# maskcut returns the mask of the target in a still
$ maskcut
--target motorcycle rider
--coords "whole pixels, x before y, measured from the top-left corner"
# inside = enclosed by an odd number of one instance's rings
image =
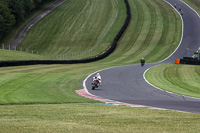
[[[141,63],[142,68],[145,63],[145,61],[143,57],[140,61]]]
[[[101,86],[101,78],[100,73],[98,73],[93,77],[93,81],[97,80],[98,81],[100,86]]]
[[[179,11],[181,11],[181,7],[179,5]]]
[[[181,9],[180,14],[183,15],[183,11]]]

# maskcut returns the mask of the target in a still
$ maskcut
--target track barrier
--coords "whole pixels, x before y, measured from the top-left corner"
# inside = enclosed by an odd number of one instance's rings
[[[196,65],[200,65],[200,60],[196,59],[198,58],[188,57],[183,57],[183,59],[175,59],[175,64],[183,64]]]
[[[200,60],[194,59],[180,59],[180,64],[184,64],[195,65],[200,65]]]

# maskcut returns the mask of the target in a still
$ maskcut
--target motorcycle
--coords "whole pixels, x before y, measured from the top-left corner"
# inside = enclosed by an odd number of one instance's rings
[[[140,62],[141,62],[141,66],[143,67],[145,63],[145,60],[142,58]]]
[[[98,80],[94,80],[91,84],[92,86],[92,90],[94,90],[94,89],[99,87],[100,85],[99,81]]]
[[[183,11],[181,11],[180,14],[183,15]]]

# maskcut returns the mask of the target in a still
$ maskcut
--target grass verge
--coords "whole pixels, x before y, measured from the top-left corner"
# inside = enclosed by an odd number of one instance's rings
[[[199,126],[200,122],[200,114],[190,113],[183,113],[171,111],[165,111],[145,109],[132,108],[128,107],[110,106],[98,105],[76,104],[68,104],[64,105],[28,105],[0,106],[0,122],[1,132],[7,132],[11,133],[26,132],[30,133],[33,132],[41,132],[45,133],[54,132],[71,132],[92,133],[97,132],[116,133],[114,132],[123,133],[142,133],[153,133],[157,132],[161,133],[170,133],[174,132],[179,133],[192,133],[199,132],[200,128]]]
[[[28,53],[20,51],[6,50],[0,49],[0,59],[1,61],[14,60],[48,60],[52,59],[50,58],[49,57],[36,54]]]
[[[165,65],[162,65],[151,68],[149,71],[148,70],[145,76],[150,83],[162,89],[176,93],[189,96],[196,97],[200,98],[200,81],[199,83],[200,77],[200,68],[199,66],[187,65],[182,65],[169,64]]]
[[[10,104],[45,103],[77,103],[90,102],[94,102],[93,100],[87,99],[80,96],[75,93],[75,90],[82,88],[82,82],[87,74],[95,71],[100,68],[98,65],[84,64],[74,65],[40,65],[28,66],[10,67],[0,68],[0,76],[1,74],[0,83],[0,104]]]

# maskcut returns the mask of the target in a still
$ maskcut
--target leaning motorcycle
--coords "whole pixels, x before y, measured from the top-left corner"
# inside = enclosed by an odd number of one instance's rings
[[[92,86],[92,90],[94,90],[94,89],[99,87],[99,81],[98,80],[94,80],[91,84]]]

